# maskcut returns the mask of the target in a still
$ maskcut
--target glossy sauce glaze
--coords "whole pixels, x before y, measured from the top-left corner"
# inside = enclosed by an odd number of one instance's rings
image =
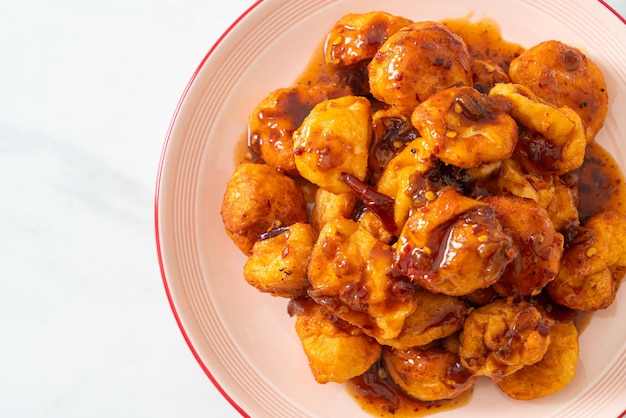
[[[622,213],[626,213],[626,185],[624,177],[615,159],[597,143],[593,143],[587,146],[584,163],[579,172],[578,190],[579,194],[579,202],[578,206],[579,214],[582,224],[590,216],[602,210],[613,210]]]

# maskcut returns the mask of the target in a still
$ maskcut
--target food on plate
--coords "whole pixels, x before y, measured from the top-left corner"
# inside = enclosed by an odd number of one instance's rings
[[[297,312],[295,327],[310,365],[311,370],[317,383],[344,382],[367,371],[380,357],[382,348],[374,339],[366,335],[358,328],[337,318],[322,305],[306,300],[294,300],[291,308]]]
[[[371,103],[367,98],[349,95],[319,103],[311,111],[293,135],[293,151],[296,167],[302,177],[332,193],[339,194],[347,192],[351,190],[342,177],[345,172],[354,176],[363,181],[367,172],[369,148],[371,144]]]
[[[528,365],[536,363],[544,357],[550,342],[550,327],[554,321],[543,316],[541,312],[529,302],[508,298],[493,301],[470,312],[467,317],[460,335],[460,359],[463,366],[478,375],[485,376],[496,382]]]
[[[293,179],[279,172],[271,166],[264,164],[245,163],[238,166],[229,180],[225,194],[222,202],[221,213],[226,231],[236,245],[247,255],[251,255],[254,244],[262,235],[271,231],[275,228],[307,221],[306,204],[304,194]]]
[[[459,354],[447,350],[444,346],[431,345],[433,346],[416,346],[402,350],[384,346],[382,353],[383,362],[390,376],[397,385],[409,395],[423,401],[433,401],[454,398],[467,390],[471,389],[477,379],[476,375],[459,363]]]
[[[446,164],[467,169],[511,158],[518,140],[518,126],[510,114],[511,110],[509,102],[496,95],[490,96],[481,93],[472,87],[451,87],[437,92],[420,103],[411,114],[411,121],[432,150],[432,155]]]
[[[245,263],[243,274],[248,283],[261,291],[277,296],[292,298],[306,295],[308,282],[307,277],[307,269],[313,246],[317,237],[317,233],[310,224],[299,222],[289,226],[274,229],[253,244],[252,254]]]
[[[243,271],[244,279],[261,292],[289,299],[288,307],[315,381],[346,383],[355,398],[392,414],[405,408],[421,409],[471,393],[477,380],[487,378],[511,398],[529,400],[559,392],[576,377],[579,331],[574,320],[579,312],[601,310],[612,304],[626,269],[626,221],[623,176],[595,140],[607,114],[609,93],[600,69],[581,50],[554,40],[527,48],[504,41],[485,21],[452,20],[433,22],[377,11],[347,14],[336,21],[324,39],[323,48],[297,82],[269,93],[252,112],[249,120],[248,157],[237,166],[226,187],[221,213],[226,231],[247,258]]]
[[[567,107],[579,115],[585,127],[585,134],[588,142],[592,141],[602,126],[608,109],[608,94],[605,80],[598,66],[579,49],[555,40],[550,40],[538,44],[530,48],[511,61],[509,69],[509,75],[512,81],[525,86],[542,99],[558,107]]]
[[[368,65],[370,91],[375,98],[385,103],[410,112],[420,103],[435,93],[446,88],[461,85],[472,86],[472,60],[466,45],[461,38],[441,23],[425,21],[411,24],[394,33],[384,42]]]
[[[544,357],[538,362],[525,367],[514,373],[504,377],[497,384],[502,391],[513,398],[523,400],[528,400],[546,396],[561,390],[571,382],[575,375],[579,352],[578,331],[573,321],[557,322],[550,327],[550,343]]]
[[[555,302],[573,309],[585,311],[591,311],[606,308],[614,301],[619,283],[626,270],[626,249],[624,242],[626,235],[626,218],[624,214],[613,211],[604,211],[590,217],[585,224],[582,232],[583,238],[579,241],[575,239],[569,247],[565,250],[560,269],[556,278],[546,286],[547,291]]]
[[[487,196],[481,201],[488,204],[494,210],[495,216],[501,223],[504,230],[509,231],[518,253],[515,262],[508,265],[500,280],[493,284],[494,289],[503,296],[535,296],[541,292],[545,285],[554,279],[560,267],[563,251],[564,239],[562,234],[557,231],[550,218],[548,211],[532,200],[510,195]]]
[[[258,104],[249,117],[249,146],[265,163],[276,168],[281,171],[291,175],[297,175],[293,149],[293,133],[302,123],[304,119],[315,105],[328,99],[340,97],[350,93],[348,89],[331,85],[315,85],[311,86],[301,85],[297,85],[290,87],[280,88],[272,92]]]
[[[376,238],[358,222],[344,218],[338,218],[325,224],[319,234],[310,258],[307,275],[310,283],[308,293],[311,298],[329,309],[340,318],[361,328],[363,332],[375,338],[388,339],[394,338],[401,332],[405,318],[415,310],[416,304],[412,294],[414,288],[404,280],[390,278],[387,273],[393,259],[392,248]]]
[[[395,271],[412,282],[431,292],[454,296],[464,296],[474,291],[494,284],[499,280],[509,264],[518,258],[518,249],[514,246],[512,237],[502,227],[491,206],[479,200],[464,196],[453,188],[444,188],[430,203],[415,209],[404,226],[396,244],[394,264]]]

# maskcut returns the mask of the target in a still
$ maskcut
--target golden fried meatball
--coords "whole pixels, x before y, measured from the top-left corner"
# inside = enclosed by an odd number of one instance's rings
[[[473,59],[473,87],[480,92],[486,95],[494,85],[498,83],[509,83],[510,81],[509,77],[506,71],[496,63],[491,61],[478,59]]]
[[[462,195],[451,187],[443,190],[435,200],[413,212],[407,221],[399,238],[394,257],[394,267],[399,273],[408,277],[414,282],[433,292],[456,296],[467,295],[478,289],[489,286],[498,281],[508,265],[516,258],[517,252],[512,239],[502,228],[491,207],[485,203]]]
[[[506,376],[498,383],[498,387],[505,393],[514,399],[527,400],[543,397],[557,392],[565,388],[575,377],[579,354],[578,330],[572,321],[566,322],[557,322],[550,328],[550,343],[546,353],[542,360],[534,364],[526,366],[513,374]]]
[[[360,14],[351,13],[344,16],[336,22],[325,40],[325,61],[327,65],[336,66],[350,66],[372,58],[387,38],[400,29],[413,23],[410,19],[379,11]]]
[[[347,192],[340,194],[334,194],[322,188],[317,188],[315,196],[314,204],[311,215],[311,224],[317,232],[320,230],[326,222],[339,217],[350,218],[356,204],[356,196],[351,192]]]
[[[485,95],[470,87],[452,87],[435,93],[416,107],[411,117],[412,123],[428,143],[435,156],[445,163],[464,168],[472,168],[485,163],[490,163],[512,157],[518,138],[518,125],[508,113],[508,103],[504,100]]]
[[[316,105],[293,135],[294,145],[295,164],[301,176],[332,193],[340,194],[351,190],[342,179],[342,174],[347,173],[353,175],[363,181],[367,173],[368,157],[372,134],[371,121],[371,105],[369,100],[363,97],[353,96],[345,96],[337,99],[328,100]]]
[[[368,71],[370,83],[370,90],[374,97],[385,103],[403,108],[412,109],[419,103],[438,91],[453,86],[461,85],[472,86],[472,60],[462,39],[453,33],[442,24],[434,22],[418,22],[399,30],[388,38],[368,65]]]
[[[249,116],[249,146],[268,164],[291,175],[297,174],[293,152],[293,134],[316,104],[329,99],[345,96],[351,93],[346,89],[331,85],[296,85],[288,88],[280,88],[272,92],[260,102]]]
[[[475,374],[460,364],[459,356],[439,346],[431,347],[414,347],[401,350],[383,346],[382,356],[385,368],[394,382],[409,395],[423,401],[431,401],[455,398],[464,392],[472,388],[476,380]]]
[[[422,138],[419,137],[407,144],[403,150],[390,160],[377,184],[377,190],[382,193],[390,197],[394,198],[394,218],[397,229],[396,233],[399,233],[406,221],[413,204],[414,199],[412,193],[415,177],[428,171],[433,165],[431,157],[432,151]]]
[[[557,108],[537,96],[527,87],[517,84],[497,84],[490,91],[489,96],[504,96],[511,105],[511,114],[525,129],[520,133],[516,153],[521,163],[526,163],[530,166],[529,171],[539,171],[545,173],[560,175],[578,168],[583,164],[586,146],[586,138],[581,120],[577,113],[568,107],[561,107]]]
[[[244,277],[248,283],[261,291],[277,296],[290,298],[306,295],[308,281],[306,277],[306,271],[313,246],[317,238],[317,232],[307,223],[296,223],[288,227],[278,228],[270,232],[266,238],[262,235],[260,240],[255,243],[251,254],[244,266]]]
[[[511,195],[486,196],[482,201],[492,207],[505,230],[509,231],[519,252],[518,258],[508,266],[499,281],[494,284],[494,289],[504,296],[511,296],[518,295],[533,296],[539,294],[545,285],[555,278],[559,270],[563,252],[564,236],[556,231],[547,211],[533,200]]]
[[[401,350],[416,346],[424,346],[436,340],[450,336],[461,329],[468,309],[465,303],[458,298],[450,296],[423,291],[419,291],[414,294],[418,308],[406,318],[403,329],[397,337],[391,340],[378,340],[381,344],[393,347]]]
[[[510,298],[497,300],[471,311],[465,321],[463,329],[460,335],[460,356],[462,365],[480,375],[486,376],[496,382],[528,365],[536,363],[541,360],[547,351],[550,340],[550,327],[554,321],[543,317],[539,311],[529,303],[524,301],[517,302]]]
[[[618,285],[626,270],[626,215],[612,211],[604,211],[592,216],[585,222],[584,226],[589,232],[589,239],[576,243],[565,250],[557,278],[547,285],[546,289],[555,302],[573,309],[591,311],[606,308],[614,301]]]
[[[310,286],[309,295],[317,302],[328,308],[339,317],[352,324],[362,328],[365,333],[378,339],[391,339],[396,337],[402,329],[405,318],[413,312],[416,306],[413,294],[413,288],[410,284],[392,277],[389,270],[392,260],[392,251],[390,247],[372,236],[367,230],[358,223],[344,218],[338,218],[326,223],[320,232],[312,253],[308,271]]]
[[[350,325],[338,318],[326,308],[309,300],[297,300],[298,306],[295,326],[296,332],[301,341],[305,353],[309,361],[309,366],[316,381],[322,384],[330,382],[342,383],[365,372],[381,357],[381,346],[372,338],[365,335],[356,327]]]
[[[306,202],[302,192],[294,180],[279,172],[274,168],[265,164],[244,163],[238,166],[229,179],[223,199],[220,213],[227,233],[233,241],[244,254],[251,255],[253,246],[260,235],[276,227],[289,225],[299,222],[306,222],[307,218],[306,209]]]
[[[551,40],[543,42],[525,51],[518,57],[512,60],[509,70],[509,76],[514,83],[525,85],[542,99],[558,107],[566,106],[576,112],[580,117],[584,126],[587,143],[591,142],[602,126],[608,109],[608,96],[606,83],[602,73],[594,62],[578,49],[558,41]]]

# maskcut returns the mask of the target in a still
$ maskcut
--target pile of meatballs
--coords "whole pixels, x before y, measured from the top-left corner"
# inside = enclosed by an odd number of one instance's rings
[[[379,363],[402,392],[422,401],[451,399],[472,388],[477,378],[485,375],[510,397],[530,400],[560,391],[574,378],[578,356],[578,330],[574,321],[578,312],[604,309],[612,303],[626,267],[626,215],[603,209],[582,220],[578,210],[578,171],[607,114],[608,94],[602,72],[581,50],[557,41],[547,41],[508,56],[483,54],[443,23],[412,20],[382,12],[346,15],[336,22],[325,40],[323,70],[317,79],[273,91],[250,113],[247,160],[237,165],[227,185],[220,214],[231,241],[248,257],[242,275],[259,291],[286,298],[313,375],[318,383],[349,381]]]

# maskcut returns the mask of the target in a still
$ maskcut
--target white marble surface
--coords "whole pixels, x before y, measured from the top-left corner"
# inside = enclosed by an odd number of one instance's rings
[[[158,0],[58,1],[30,0],[4,1],[0,9],[0,188],[3,196],[0,208],[0,257],[2,269],[0,292],[0,417],[234,417],[239,416],[216,390],[195,361],[178,330],[162,286],[154,240],[153,194],[162,144],[176,104],[190,76],[206,52],[228,26],[252,4],[252,0]],[[610,0],[614,8],[626,16],[626,0]]]

